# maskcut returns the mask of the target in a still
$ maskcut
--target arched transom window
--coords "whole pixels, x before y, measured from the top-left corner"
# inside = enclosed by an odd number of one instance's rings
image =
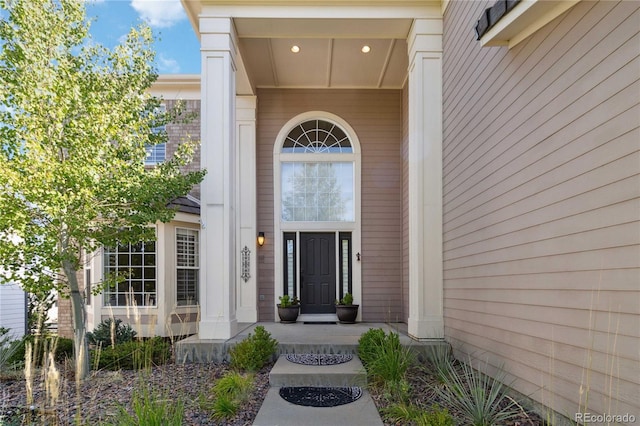
[[[302,122],[291,129],[283,141],[281,149],[281,219],[285,222],[351,222],[355,221],[354,204],[355,177],[354,172],[355,158],[352,143],[344,130],[334,123],[320,119],[313,119]]]
[[[343,130],[333,123],[319,119],[306,121],[293,128],[286,137],[282,147],[282,153],[352,153],[353,151],[351,144],[348,137]]]

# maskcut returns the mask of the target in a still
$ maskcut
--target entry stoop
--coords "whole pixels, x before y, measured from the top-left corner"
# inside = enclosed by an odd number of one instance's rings
[[[280,355],[269,375],[269,382],[272,387],[290,387],[307,386],[316,387],[320,386],[335,387],[348,387],[355,386],[366,387],[367,381],[365,369],[357,356],[355,356],[349,361],[344,363],[332,365],[304,365],[288,361],[285,355]]]
[[[407,336],[406,324],[367,323],[345,324],[309,324],[297,323],[293,324],[271,323],[244,323],[238,325],[239,332],[234,337],[224,340],[216,340],[200,339],[197,334],[176,342],[175,348],[176,363],[201,363],[229,361],[229,349],[253,333],[256,326],[263,326],[278,343],[278,354],[306,354],[310,353],[321,354],[357,354],[358,342],[362,334],[373,328],[379,328],[388,333],[394,332],[399,334],[401,344],[406,347],[411,347],[416,353],[419,359],[424,359],[432,346],[448,345],[442,340],[416,341]]]
[[[289,361],[285,353],[279,357],[270,374],[270,388],[253,424],[255,426],[383,426],[382,420],[370,395],[366,390],[366,373],[360,360],[355,354],[350,361],[329,365],[316,365],[302,364]],[[318,388],[359,389],[361,396],[354,401],[335,406],[304,406],[288,402],[279,394],[282,387],[291,390],[309,388]]]

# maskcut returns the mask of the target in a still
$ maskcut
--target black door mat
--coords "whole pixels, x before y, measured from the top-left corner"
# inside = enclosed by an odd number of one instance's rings
[[[287,401],[296,405],[312,407],[333,407],[351,403],[359,399],[362,395],[362,389],[359,387],[282,387],[279,392],[280,396]]]
[[[353,356],[350,354],[287,354],[286,358],[289,362],[305,365],[334,365],[348,362],[352,360]]]

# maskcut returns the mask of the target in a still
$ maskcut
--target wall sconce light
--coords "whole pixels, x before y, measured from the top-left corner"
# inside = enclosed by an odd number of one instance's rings
[[[265,236],[264,232],[260,232],[258,233],[257,242],[259,246],[263,246],[265,242]]]

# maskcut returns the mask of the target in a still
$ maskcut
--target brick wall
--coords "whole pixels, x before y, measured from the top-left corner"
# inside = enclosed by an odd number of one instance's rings
[[[200,100],[180,101],[184,103],[184,110],[183,117],[193,116],[183,121],[179,119],[177,123],[167,125],[167,132],[169,140],[167,144],[167,158],[170,158],[175,152],[179,144],[189,140],[196,141],[200,141]],[[200,158],[200,147],[198,147],[195,153],[192,163],[185,167],[184,170],[193,171],[200,170],[201,165]],[[200,200],[200,185],[197,185],[189,194]],[[168,99],[165,103],[167,110],[171,110],[176,105],[177,101]]]
[[[72,314],[71,303],[70,299],[59,297],[58,298],[58,335],[62,337],[73,338],[73,331]]]

